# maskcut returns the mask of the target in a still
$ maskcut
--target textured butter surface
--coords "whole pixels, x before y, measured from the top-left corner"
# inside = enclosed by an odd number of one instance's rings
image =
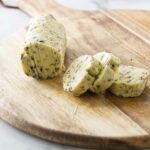
[[[146,85],[148,79],[149,73],[146,69],[134,67],[133,66],[129,66],[121,65],[119,68],[118,73],[119,71],[118,76],[112,85],[109,90],[114,94],[118,96],[129,97],[135,97],[141,95]]]
[[[101,53],[96,53],[98,54],[94,55],[94,58],[101,62],[101,63],[103,66],[104,68],[107,64],[112,70],[117,71],[120,64],[120,59],[112,54],[113,53],[103,52],[99,52]]]
[[[94,82],[95,83],[91,86],[90,90],[93,92],[97,93],[102,92],[109,88],[112,84],[114,80],[114,76],[115,74],[113,70],[108,66],[105,66],[105,69],[104,67],[100,74]]]
[[[93,92],[98,93],[103,92],[111,86],[114,80],[114,78],[117,72],[118,72],[118,68],[120,64],[120,59],[112,54],[110,53],[105,52],[101,52],[94,55],[94,58],[99,61],[102,65],[102,69],[101,73],[97,76],[97,78],[94,82],[90,89]]]
[[[64,60],[66,48],[66,35],[64,27],[54,19],[54,17],[50,15],[43,15],[45,16],[40,16],[33,19],[32,20],[29,27],[25,40],[25,42],[23,52],[21,56],[22,64],[24,72],[29,76],[33,76],[32,77],[45,79],[54,77],[60,74],[64,69]]]
[[[90,87],[93,83],[95,79],[96,76],[100,73],[101,69],[101,64],[91,56],[89,55],[83,55],[85,56],[81,56],[74,60],[65,73],[63,79],[63,84],[64,90],[69,92],[73,94],[74,95],[78,96],[86,92]]]

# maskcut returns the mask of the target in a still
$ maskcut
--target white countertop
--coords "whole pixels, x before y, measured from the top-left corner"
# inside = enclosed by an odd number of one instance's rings
[[[43,140],[29,135],[12,127],[6,123],[4,121],[0,120],[0,150],[84,150],[80,148],[69,147],[71,146],[66,146],[49,142]],[[31,17],[27,15],[20,10],[4,8],[0,5],[0,27],[1,25],[0,32],[0,38],[5,38],[9,37],[9,35],[14,33],[27,25]],[[122,3],[118,1],[120,0],[115,0],[112,4],[110,0],[102,0],[101,3],[100,7],[113,8],[117,8],[122,6],[131,8],[131,6],[129,2],[129,0],[126,0],[125,5],[122,5]],[[74,5],[75,0],[69,0],[71,1],[65,0],[56,0],[58,1],[64,5],[66,5],[69,7],[73,7],[80,9],[93,9],[97,8],[95,6],[91,4],[90,7],[86,5],[83,5],[83,2],[86,0],[81,0],[82,4],[80,4]],[[150,0],[142,0],[142,8],[149,9],[150,11]],[[8,3],[12,3],[16,0],[7,0]],[[138,8],[140,4],[138,4],[136,8]],[[89,4],[91,0],[88,0]],[[131,0],[134,1],[136,0]],[[147,6],[146,4],[147,1]]]
[[[134,9],[138,10],[136,9],[145,10],[150,10],[150,0],[80,0],[80,2],[76,0],[56,0],[56,1],[65,6],[71,8],[75,9],[90,10],[96,10],[100,8],[111,9]]]

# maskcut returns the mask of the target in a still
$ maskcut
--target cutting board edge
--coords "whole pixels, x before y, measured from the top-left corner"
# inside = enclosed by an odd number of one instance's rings
[[[67,145],[80,147],[87,148],[106,148],[108,143],[112,145],[113,149],[115,148],[117,150],[133,148],[149,148],[150,146],[150,134],[140,136],[122,137],[110,137],[92,136],[88,135],[74,134],[66,132],[62,132],[50,129],[47,129],[40,126],[38,126],[34,124],[26,121],[21,118],[18,117],[7,111],[3,110],[4,111],[0,111],[0,118],[12,126],[19,130],[41,139],[43,139],[52,142],[62,144],[67,144]],[[142,147],[140,143],[140,142],[142,142]],[[131,145],[134,143],[136,143],[135,145]],[[140,141],[139,143],[136,141]],[[119,147],[118,145],[119,142]]]

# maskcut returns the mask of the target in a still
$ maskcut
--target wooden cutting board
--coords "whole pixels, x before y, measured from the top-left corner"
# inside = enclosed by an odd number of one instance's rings
[[[38,80],[25,76],[22,71],[20,63],[20,54],[26,30],[25,29],[10,37],[9,39],[0,41],[0,109],[0,117],[4,120],[16,127],[24,131],[47,140],[65,144],[91,148],[123,149],[134,148],[143,148],[150,147],[150,79],[143,94],[136,98],[125,98],[117,97],[108,92],[96,95],[89,92],[80,97],[75,97],[63,91],[62,84],[62,75],[51,80]],[[67,47],[66,60],[65,58],[66,67],[71,63],[74,58],[84,54],[93,54],[105,50],[112,52],[117,56],[121,58],[123,64],[127,64],[135,66],[147,68],[150,72],[150,48],[148,36],[150,34],[145,34],[144,29],[134,31],[125,27],[127,24],[121,25],[121,21],[114,21],[117,19],[117,15],[112,17],[109,16],[107,11],[102,10],[94,12],[77,11],[65,8],[57,4],[51,0],[39,0],[35,1],[27,0],[20,0],[19,5],[23,10],[27,10],[32,15],[40,14],[44,12],[52,13],[66,28],[68,42]]]
[[[131,32],[137,36],[141,38],[147,42],[150,43],[150,11],[146,11],[132,10],[112,10],[106,11],[108,10],[103,10],[103,13],[112,19],[119,24],[125,28],[126,28]]]

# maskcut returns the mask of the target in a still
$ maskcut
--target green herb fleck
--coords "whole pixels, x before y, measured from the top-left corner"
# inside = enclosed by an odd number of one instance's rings
[[[97,88],[100,88],[100,85],[96,85]]]
[[[45,40],[40,40],[39,42],[43,43],[44,41]]]
[[[40,69],[41,73],[43,70],[42,66]]]

